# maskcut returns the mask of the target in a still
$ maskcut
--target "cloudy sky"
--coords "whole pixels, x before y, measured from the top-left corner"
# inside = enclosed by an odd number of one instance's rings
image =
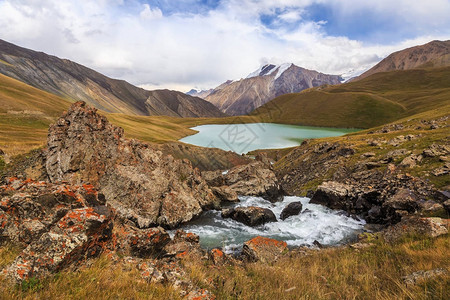
[[[343,74],[360,71],[372,66],[389,53],[436,39],[450,40],[450,0],[179,0],[0,0],[0,38],[18,45],[73,60],[114,78],[124,79],[134,84],[151,89],[168,88],[186,91],[192,88],[202,89],[214,87],[228,79],[240,79],[266,63],[277,63],[292,62],[300,66],[332,74]]]

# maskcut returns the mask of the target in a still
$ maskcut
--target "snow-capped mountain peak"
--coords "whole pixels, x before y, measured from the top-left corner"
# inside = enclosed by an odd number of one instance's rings
[[[250,78],[260,76],[267,76],[272,74],[276,74],[274,80],[278,79],[291,65],[292,67],[292,63],[283,63],[285,64],[278,65],[268,64],[264,65],[257,70],[248,75],[246,78]]]

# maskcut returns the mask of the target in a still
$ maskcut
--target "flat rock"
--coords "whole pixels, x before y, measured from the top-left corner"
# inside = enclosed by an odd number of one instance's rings
[[[437,269],[425,271],[424,270],[418,271],[406,276],[402,277],[403,280],[405,284],[411,286],[411,285],[415,285],[428,279],[429,279],[447,274],[446,270],[442,268]]]
[[[242,254],[247,260],[252,261],[260,261],[264,263],[271,263],[275,261],[284,254],[287,250],[287,244],[286,242],[259,236],[244,243],[243,247]]]

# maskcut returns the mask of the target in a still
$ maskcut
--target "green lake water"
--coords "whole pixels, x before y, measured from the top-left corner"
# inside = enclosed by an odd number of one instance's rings
[[[259,149],[272,149],[292,147],[300,145],[303,140],[308,139],[339,136],[352,132],[357,131],[356,129],[347,129],[301,126],[267,123],[253,123],[249,124],[234,124],[212,125],[203,125],[191,128],[199,133],[184,138],[179,141],[199,146],[207,147],[218,148],[228,151],[233,151],[240,154]]]

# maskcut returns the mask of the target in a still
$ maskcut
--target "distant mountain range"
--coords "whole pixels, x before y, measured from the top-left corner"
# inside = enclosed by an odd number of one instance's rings
[[[433,41],[426,44],[405,49],[391,54],[372,68],[362,74],[351,81],[362,79],[376,73],[397,70],[408,70],[417,68],[438,67],[443,67],[450,66],[450,40],[448,41]]]
[[[365,73],[349,82],[336,86],[324,86],[297,93],[279,96],[252,112],[253,116],[266,122],[298,124],[320,126],[350,127],[369,128],[390,122],[432,109],[447,108],[450,103],[450,41],[434,41],[424,45],[405,49],[391,54]]]
[[[215,106],[200,98],[190,96],[180,92],[167,90],[149,91],[135,86],[125,81],[112,79],[84,66],[71,61],[20,47],[0,39],[0,73],[19,80],[32,86],[62,97],[72,102],[80,100],[86,101],[87,103],[107,112],[120,113],[136,115],[162,115],[178,117],[218,117],[225,116]]]
[[[194,97],[198,97],[203,99],[207,97],[214,89],[204,90],[191,89],[190,91],[185,94],[187,94]]]
[[[279,65],[267,64],[249,75],[244,79],[237,81],[228,81],[210,91],[201,92],[208,95],[204,99],[215,105],[223,112],[230,115],[242,115],[247,114],[276,97],[285,94],[299,92],[306,89],[326,84],[339,84],[343,79],[337,75],[329,75],[306,69],[297,66],[291,63]]]

